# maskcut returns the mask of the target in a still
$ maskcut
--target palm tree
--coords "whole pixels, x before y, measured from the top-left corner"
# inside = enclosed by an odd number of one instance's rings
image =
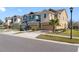
[[[59,20],[57,19],[52,19],[49,21],[49,25],[53,26],[52,27],[52,31],[55,32],[56,26],[59,25]]]

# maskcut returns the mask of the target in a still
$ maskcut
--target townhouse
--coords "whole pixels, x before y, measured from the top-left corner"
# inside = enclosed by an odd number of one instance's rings
[[[21,27],[27,29],[29,25],[30,26],[32,26],[30,27],[35,26],[38,28],[40,27],[41,29],[50,30],[53,28],[49,25],[49,20],[53,19],[58,18],[59,22],[59,25],[55,27],[57,28],[55,29],[67,29],[68,27],[68,17],[67,13],[65,9],[58,10],[48,9],[49,10],[45,10],[36,12],[31,12],[28,14],[26,14],[22,16],[15,16],[11,17],[12,19],[11,18],[9,22],[9,18],[7,19],[10,24],[10,21],[12,21],[12,23],[22,23],[20,24],[24,27]],[[9,23],[8,25],[10,25]]]
[[[49,10],[45,10],[37,12],[32,12],[27,15],[29,15],[28,19],[29,17],[29,24],[32,25],[39,25],[39,21],[41,24],[40,26],[42,30],[43,29],[51,30],[52,28],[49,24],[49,20],[53,19],[58,18],[59,22],[59,25],[55,27],[57,28],[55,29],[67,29],[68,27],[68,17],[67,13],[65,9],[58,10],[48,9]]]
[[[9,26],[14,23],[20,23],[22,20],[21,16],[16,15],[11,17],[6,17],[5,20],[5,24]]]

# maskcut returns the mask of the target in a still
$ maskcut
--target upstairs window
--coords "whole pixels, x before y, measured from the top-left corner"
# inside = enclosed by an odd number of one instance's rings
[[[30,17],[30,19],[34,19],[35,15],[28,16]]]
[[[46,18],[46,14],[44,14],[44,18]]]
[[[31,19],[31,16],[29,16],[29,19]]]
[[[30,15],[29,17],[29,21],[34,21],[35,19],[35,15]]]
[[[58,18],[58,15],[57,14],[53,17]],[[60,15],[59,16],[60,18]]]
[[[23,20],[26,20],[27,18],[27,16],[25,14],[23,17]]]
[[[35,19],[38,20],[36,19],[40,19],[41,15],[36,15]]]
[[[32,19],[36,18],[35,17],[35,15],[32,15]]]
[[[17,16],[16,16],[13,17],[15,22],[17,20]]]
[[[14,18],[14,21],[18,20],[16,19],[18,18]]]
[[[39,19],[39,16],[36,16],[35,19]]]

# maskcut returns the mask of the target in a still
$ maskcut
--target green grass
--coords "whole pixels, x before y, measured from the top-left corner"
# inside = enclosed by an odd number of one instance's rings
[[[4,29],[3,25],[0,25],[0,32],[3,32],[4,30]]]
[[[0,32],[3,32],[4,30],[5,29],[0,29]]]
[[[70,43],[75,43],[79,44],[79,39],[71,39],[63,37],[52,36],[48,35],[39,35],[37,38],[49,40],[57,41]]]
[[[56,34],[69,36],[70,34],[70,30],[66,30],[65,32],[55,33],[50,32],[52,33],[48,33],[50,34]],[[76,37],[79,37],[79,30],[72,30],[72,35]]]

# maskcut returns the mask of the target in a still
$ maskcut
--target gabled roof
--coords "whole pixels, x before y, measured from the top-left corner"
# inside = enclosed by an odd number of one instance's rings
[[[48,11],[57,12],[56,10],[52,9],[48,9]]]
[[[63,12],[65,9],[56,10],[52,9],[47,10],[50,11],[51,11],[55,13],[56,14]]]
[[[49,10],[45,10],[36,12],[31,12],[27,15],[37,14],[36,13],[48,12],[52,12],[56,14],[63,12],[65,9],[56,10],[52,9],[47,9]]]
[[[61,12],[65,10],[66,9],[59,9],[61,10],[57,10],[57,12]]]

